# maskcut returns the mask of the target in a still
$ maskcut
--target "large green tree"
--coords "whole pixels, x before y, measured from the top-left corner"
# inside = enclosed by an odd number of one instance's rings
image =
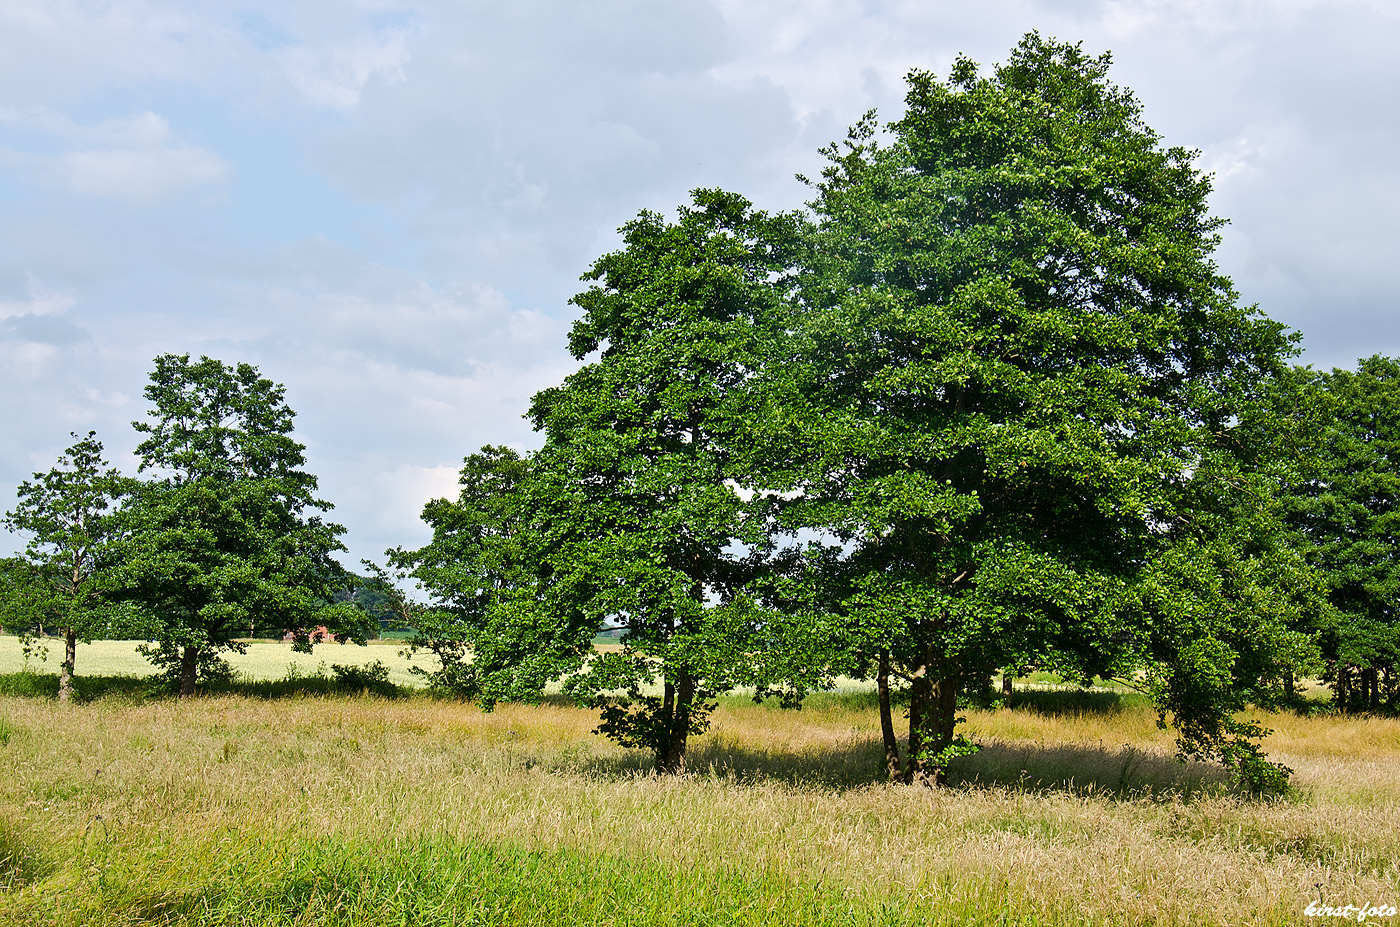
[[[1322,615],[1318,626],[1336,704],[1344,710],[1396,710],[1400,679],[1400,360],[1377,355],[1359,361],[1356,370],[1299,371],[1304,392],[1296,405],[1317,404],[1322,410],[1322,426],[1309,436],[1307,447],[1313,466],[1301,472],[1286,494],[1290,525],[1300,534],[1308,559],[1324,574],[1333,611]]]
[[[18,617],[26,624],[51,625],[63,639],[64,647],[59,672],[59,699],[65,701],[72,697],[77,643],[108,636],[125,612],[114,589],[115,545],[119,531],[113,509],[120,498],[129,491],[132,483],[103,460],[103,447],[92,431],[62,452],[55,467],[18,486],[16,507],[4,515],[5,528],[28,536],[23,565],[16,565],[12,575],[14,584],[5,607],[13,622]]]
[[[986,74],[962,57],[945,82],[926,72],[910,73],[906,113],[882,132],[871,114],[854,128],[814,185],[816,225],[790,345],[768,369],[768,405],[754,409],[756,477],[783,476],[767,488],[787,491],[786,525],[825,533],[827,590],[846,625],[845,645],[881,683],[909,686],[908,748],[902,758],[885,698],[882,723],[892,772],[907,780],[937,780],[949,759],[967,748],[955,732],[959,694],[998,668],[1032,663],[1080,678],[1143,666],[1164,715],[1177,723],[1184,752],[1213,755],[1269,779],[1252,741],[1259,731],[1232,718],[1261,678],[1277,677],[1299,647],[1287,621],[1309,600],[1308,573],[1280,537],[1260,468],[1259,415],[1253,396],[1280,371],[1292,345],[1281,327],[1244,305],[1211,259],[1221,222],[1206,211],[1211,179],[1194,166],[1192,151],[1160,145],[1132,94],[1108,81],[1109,58],[1029,34],[1005,63]]]
[[[220,652],[245,650],[238,638],[296,633],[299,646],[310,646],[307,630],[323,624],[339,635],[363,639],[365,616],[350,604],[330,604],[335,589],[344,585],[345,573],[331,555],[344,547],[337,538],[345,529],[321,518],[330,505],[316,497],[317,479],[304,469],[303,446],[291,437],[294,414],[284,400],[284,389],[244,362],[232,367],[206,356],[192,362],[187,354],[158,356],[144,396],[151,402],[150,421],[133,424],[146,437],[137,448],[141,470],[155,477],[139,487],[126,511],[122,574],[130,594],[154,617],[148,657],[177,678],[181,696],[193,695],[200,672],[220,664]]]

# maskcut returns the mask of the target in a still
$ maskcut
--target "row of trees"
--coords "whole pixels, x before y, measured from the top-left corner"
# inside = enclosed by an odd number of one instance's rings
[[[291,438],[293,416],[281,388],[244,363],[231,367],[208,357],[158,356],[145,396],[152,404],[149,420],[133,423],[144,439],[137,448],[141,478],[126,478],[104,461],[102,445],[91,432],[64,452],[53,469],[19,486],[17,506],[4,516],[5,527],[29,536],[24,556],[6,560],[0,573],[0,618],[9,627],[55,630],[65,641],[60,671],[60,699],[71,697],[77,641],[113,637],[147,639],[141,651],[168,674],[182,695],[193,695],[198,678],[225,669],[220,653],[246,649],[240,639],[293,632],[299,646],[310,646],[308,630],[323,625],[342,638],[362,638],[372,628],[368,613],[345,595],[355,579],[333,558],[345,529],[322,518],[330,506],[316,496],[317,478],[304,470],[303,446]]]
[[[491,446],[465,459],[460,496],[425,508],[433,542],[389,557],[430,594],[417,641],[442,660],[436,681],[485,702],[538,697],[550,680],[601,712],[603,733],[654,752],[658,771],[683,769],[688,736],[704,729],[715,695],[742,684],[792,701],[840,673],[876,680],[890,778],[937,782],[950,759],[973,748],[957,733],[957,702],[999,670],[1039,666],[1077,679],[1115,675],[1143,686],[1178,733],[1182,754],[1220,759],[1257,787],[1279,786],[1287,773],[1262,757],[1259,727],[1236,716],[1244,706],[1287,696],[1297,675],[1316,670],[1321,639],[1342,705],[1375,704],[1388,690],[1395,629],[1392,538],[1393,460],[1383,439],[1349,434],[1375,382],[1395,383],[1391,362],[1368,360],[1357,377],[1294,370],[1295,337],[1239,299],[1212,259],[1221,223],[1206,212],[1210,182],[1184,148],[1162,148],[1131,94],[1107,81],[1108,60],[1032,34],[990,75],[962,58],[947,81],[911,73],[905,115],[882,130],[871,113],[834,147],[805,212],[771,216],[727,191],[699,190],[673,221],[646,211],[622,229],[624,247],[593,265],[569,344],[582,369],[534,398],[529,414],[545,441],[534,455]],[[620,649],[597,655],[589,644],[601,628],[621,629]],[[909,704],[906,736],[897,736],[893,707],[901,690]],[[1371,422],[1381,422],[1386,398],[1375,393]],[[1376,532],[1359,548],[1354,531]]]
[[[1300,448],[1302,462],[1282,496],[1286,520],[1309,561],[1324,577],[1331,609],[1316,614],[1308,625],[1323,657],[1323,677],[1333,690],[1334,703],[1344,711],[1397,711],[1400,697],[1400,361],[1375,355],[1360,362],[1356,371],[1296,371],[1292,389],[1286,394],[1293,410],[1307,410],[1312,426]]]

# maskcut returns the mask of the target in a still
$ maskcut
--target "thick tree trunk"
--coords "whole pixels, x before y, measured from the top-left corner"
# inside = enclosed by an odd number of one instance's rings
[[[937,670],[938,679],[931,678],[929,668],[915,678],[911,691],[910,728],[908,759],[904,778],[907,783],[919,782],[929,786],[938,786],[945,779],[945,770],[929,759],[952,743],[956,721],[956,698],[961,683],[956,668],[945,664]]]
[[[1014,693],[1014,689],[1013,678],[1009,671],[1004,671],[1002,679],[1001,687],[1003,698],[1010,699]]]
[[[656,753],[655,763],[657,774],[676,775],[683,774],[685,770],[685,759],[691,722],[691,711],[694,698],[694,679],[688,670],[680,670],[673,685],[669,680],[665,684],[663,695],[663,716],[669,728],[665,742]]]
[[[182,698],[194,695],[196,690],[197,673],[199,649],[195,647],[184,647],[181,654],[180,675],[180,687],[179,694]]]
[[[64,658],[60,665],[58,697],[60,701],[69,701],[73,693],[73,680],[76,654],[77,634],[75,630],[71,628],[64,629],[65,647]]]
[[[1296,696],[1295,689],[1295,682],[1291,671],[1288,671],[1283,678],[1283,686],[1285,699],[1286,703],[1291,704],[1294,702]]]
[[[879,663],[877,677],[877,687],[880,717],[887,773],[889,782],[899,782],[903,772],[899,749],[893,723],[889,683],[890,667],[890,655],[888,651],[882,650],[879,655]]]

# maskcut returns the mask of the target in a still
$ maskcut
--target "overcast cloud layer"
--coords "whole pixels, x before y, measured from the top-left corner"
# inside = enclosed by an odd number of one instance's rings
[[[285,386],[312,469],[348,532],[349,563],[427,538],[417,514],[428,497],[453,494],[461,457],[486,443],[538,445],[522,415],[534,391],[559,382],[575,365],[563,347],[581,272],[616,243],[615,229],[642,208],[670,212],[696,186],[726,186],[769,208],[795,208],[806,195],[792,174],[819,168],[818,149],[871,107],[895,119],[909,68],[946,70],[960,51],[987,65],[1001,61],[1028,29],[1114,53],[1113,80],[1134,90],[1165,143],[1201,149],[1201,166],[1216,173],[1215,213],[1230,219],[1218,259],[1245,299],[1303,334],[1306,363],[1344,367],[1371,353],[1400,354],[1400,325],[1388,276],[1400,251],[1400,126],[1392,96],[1400,81],[1400,6],[1389,0],[990,0],[976,5],[946,0],[632,0],[484,2],[397,0],[5,0],[0,9],[0,510],[12,507],[18,482],[52,465],[73,431],[96,430],[116,464],[134,473],[132,421],[146,412],[141,393],[154,356],[168,351],[250,362]],[[23,542],[0,534],[0,554]]]

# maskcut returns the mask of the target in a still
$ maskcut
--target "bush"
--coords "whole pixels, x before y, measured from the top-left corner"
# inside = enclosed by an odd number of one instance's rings
[[[354,692],[368,692],[388,698],[398,697],[400,688],[389,680],[390,668],[379,659],[365,665],[350,665],[332,664],[335,687],[340,690]]]

